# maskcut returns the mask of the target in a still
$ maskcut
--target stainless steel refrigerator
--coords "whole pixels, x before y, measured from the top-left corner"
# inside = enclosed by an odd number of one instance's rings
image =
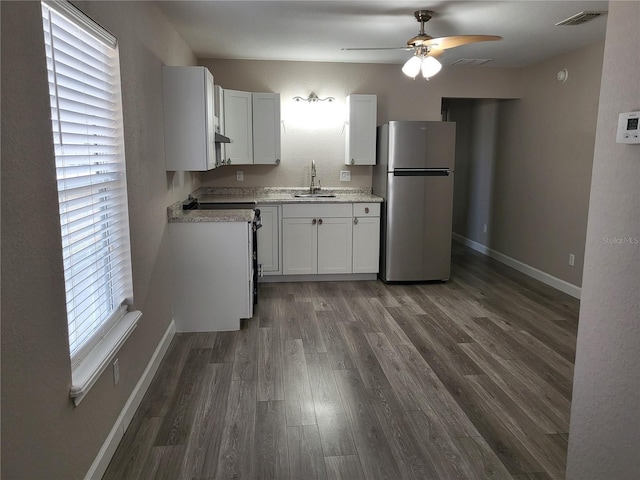
[[[382,217],[380,278],[386,282],[412,282],[446,280],[450,277],[455,148],[455,123],[430,121],[392,121],[378,127],[377,161],[373,173],[373,193],[384,198]]]

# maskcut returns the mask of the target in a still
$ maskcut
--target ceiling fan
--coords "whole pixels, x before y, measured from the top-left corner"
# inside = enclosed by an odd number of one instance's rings
[[[502,37],[493,35],[458,35],[441,37],[435,38],[425,33],[424,27],[425,23],[431,19],[434,13],[432,10],[419,10],[414,12],[414,16],[420,24],[420,30],[418,34],[407,41],[407,46],[399,47],[374,47],[352,48],[344,48],[341,50],[350,51],[381,50],[414,50],[414,56],[405,63],[402,70],[406,75],[415,78],[420,71],[427,80],[432,76],[439,72],[442,67],[441,63],[436,59],[448,49],[478,42],[502,40]]]

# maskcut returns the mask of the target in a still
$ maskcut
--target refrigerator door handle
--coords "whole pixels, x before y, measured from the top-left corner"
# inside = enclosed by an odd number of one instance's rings
[[[451,170],[447,168],[401,168],[392,170],[393,176],[450,176]]]

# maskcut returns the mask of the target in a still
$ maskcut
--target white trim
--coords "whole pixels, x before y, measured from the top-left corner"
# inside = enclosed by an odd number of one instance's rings
[[[494,250],[484,245],[455,233],[452,234],[454,240],[465,245],[478,252],[488,256],[500,262],[513,268],[518,271],[561,291],[577,299],[581,299],[581,288],[517,260]]]
[[[129,337],[137,325],[138,320],[142,316],[142,312],[136,310],[128,313],[116,324],[111,329],[89,353],[76,365],[72,369],[72,385],[70,391],[70,396],[73,400],[75,405],[78,406],[82,400],[101,375],[111,363],[124,343]]]
[[[115,36],[84,13],[74,5],[67,1],[63,0],[45,0],[43,3],[68,19],[83,27],[85,31],[91,35],[99,41],[112,48],[116,48],[117,44],[117,40]]]
[[[122,438],[145,394],[176,332],[175,321],[172,320],[154,352],[144,372],[132,392],[89,470],[83,479],[87,480],[98,480],[102,478]]]
[[[452,231],[452,236],[453,240],[463,244],[478,252],[483,254],[489,256],[490,249],[484,245],[462,236]]]

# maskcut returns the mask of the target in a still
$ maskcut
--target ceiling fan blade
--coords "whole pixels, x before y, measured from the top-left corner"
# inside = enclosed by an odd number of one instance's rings
[[[405,46],[401,47],[377,47],[345,48],[341,48],[342,51],[364,51],[387,50],[413,50],[413,47],[409,46]]]
[[[492,35],[458,35],[454,36],[450,36],[428,39],[421,44],[433,47],[433,49],[444,50],[469,44],[474,43],[488,41],[494,41],[501,40],[503,37]]]

